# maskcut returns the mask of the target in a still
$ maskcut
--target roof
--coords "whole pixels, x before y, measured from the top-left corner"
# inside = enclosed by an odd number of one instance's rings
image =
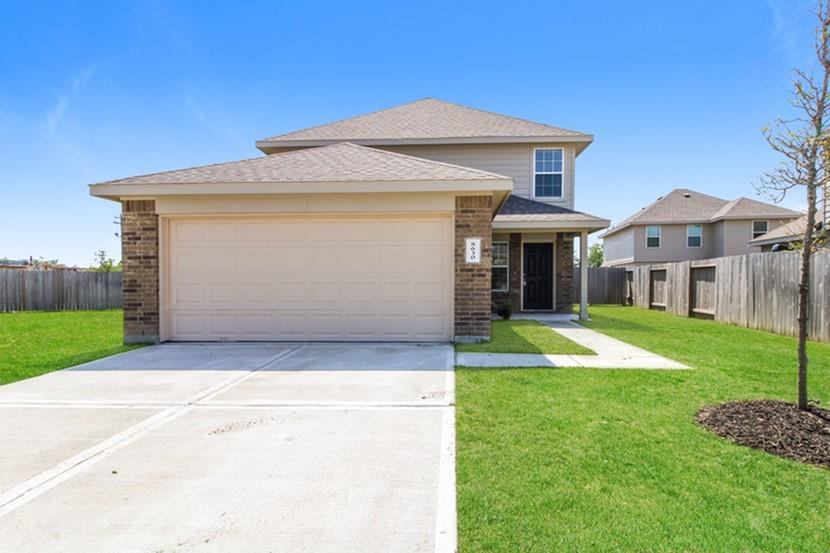
[[[795,211],[771,204],[762,202],[748,198],[742,197],[727,203],[712,216],[711,220],[714,221],[725,219],[746,219],[762,217],[773,218],[778,217],[787,218],[799,216],[801,214]]]
[[[249,159],[149,174],[100,183],[96,185],[223,183],[276,183],[299,182],[446,181],[470,181],[511,180],[510,177],[484,171],[371,148],[348,143],[341,143],[317,148],[310,148]]]
[[[665,196],[659,198],[606,232],[602,237],[611,235],[633,225],[664,224],[710,223],[726,219],[775,218],[788,219],[799,217],[799,212],[743,197],[730,201],[700,193],[689,189],[675,189]]]
[[[494,228],[526,227],[533,226],[522,223],[555,223],[556,228],[564,227],[585,228],[592,230],[599,230],[608,226],[609,220],[581,212],[524,198],[511,194],[501,207],[493,221]],[[545,227],[555,225],[535,225]]]
[[[749,246],[760,246],[793,241],[802,238],[806,229],[807,217],[805,214],[804,216],[789,222],[770,231],[763,235],[748,242]]]
[[[431,98],[421,100],[339,121],[267,138],[257,141],[257,147],[264,151],[288,147],[304,147],[344,141],[375,145],[427,143],[480,143],[570,141],[590,143],[593,136],[584,133],[468,107]]]

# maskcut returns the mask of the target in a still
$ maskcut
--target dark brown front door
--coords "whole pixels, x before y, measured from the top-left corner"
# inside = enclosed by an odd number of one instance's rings
[[[548,310],[553,309],[553,249],[551,243],[525,243],[524,248],[524,297],[523,308],[529,310]]]

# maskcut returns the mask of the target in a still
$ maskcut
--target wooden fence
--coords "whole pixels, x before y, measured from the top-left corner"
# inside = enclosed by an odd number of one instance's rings
[[[35,271],[0,270],[0,311],[50,310],[73,310],[88,309],[92,310],[120,308],[122,301],[122,272],[112,272]]]
[[[588,272],[588,304],[626,304],[626,270],[622,268],[600,267],[589,267]],[[580,271],[576,266],[573,278],[575,294],[575,300],[578,304],[581,288]]]
[[[800,268],[800,254],[796,251],[752,254],[697,261],[638,266],[628,270],[628,295],[635,306],[663,310],[677,315],[703,317],[740,326],[764,330],[786,335],[795,335],[797,331],[798,287]],[[819,252],[812,258],[809,334],[813,340],[830,341],[830,252]]]

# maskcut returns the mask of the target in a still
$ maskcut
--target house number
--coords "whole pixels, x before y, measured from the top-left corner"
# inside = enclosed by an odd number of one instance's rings
[[[467,238],[465,241],[465,259],[466,263],[477,264],[481,262],[481,238]]]

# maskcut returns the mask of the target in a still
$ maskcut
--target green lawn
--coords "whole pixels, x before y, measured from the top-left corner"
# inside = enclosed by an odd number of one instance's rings
[[[486,343],[468,344],[456,344],[456,350],[463,352],[498,353],[561,354],[595,354],[592,350],[583,347],[555,332],[546,326],[532,320],[504,320],[492,322],[491,331],[491,341]]]
[[[117,310],[101,311],[27,312],[0,313],[0,385],[86,362],[137,347],[122,345],[122,310]]]
[[[732,444],[697,426],[692,419],[702,405],[737,399],[770,397],[794,401],[796,389],[794,338],[629,307],[592,307],[589,327],[696,367],[690,371],[559,369],[457,369],[457,432],[459,532],[461,552],[535,551],[822,552],[830,551],[830,472]],[[830,404],[830,344],[811,343],[811,397]]]

